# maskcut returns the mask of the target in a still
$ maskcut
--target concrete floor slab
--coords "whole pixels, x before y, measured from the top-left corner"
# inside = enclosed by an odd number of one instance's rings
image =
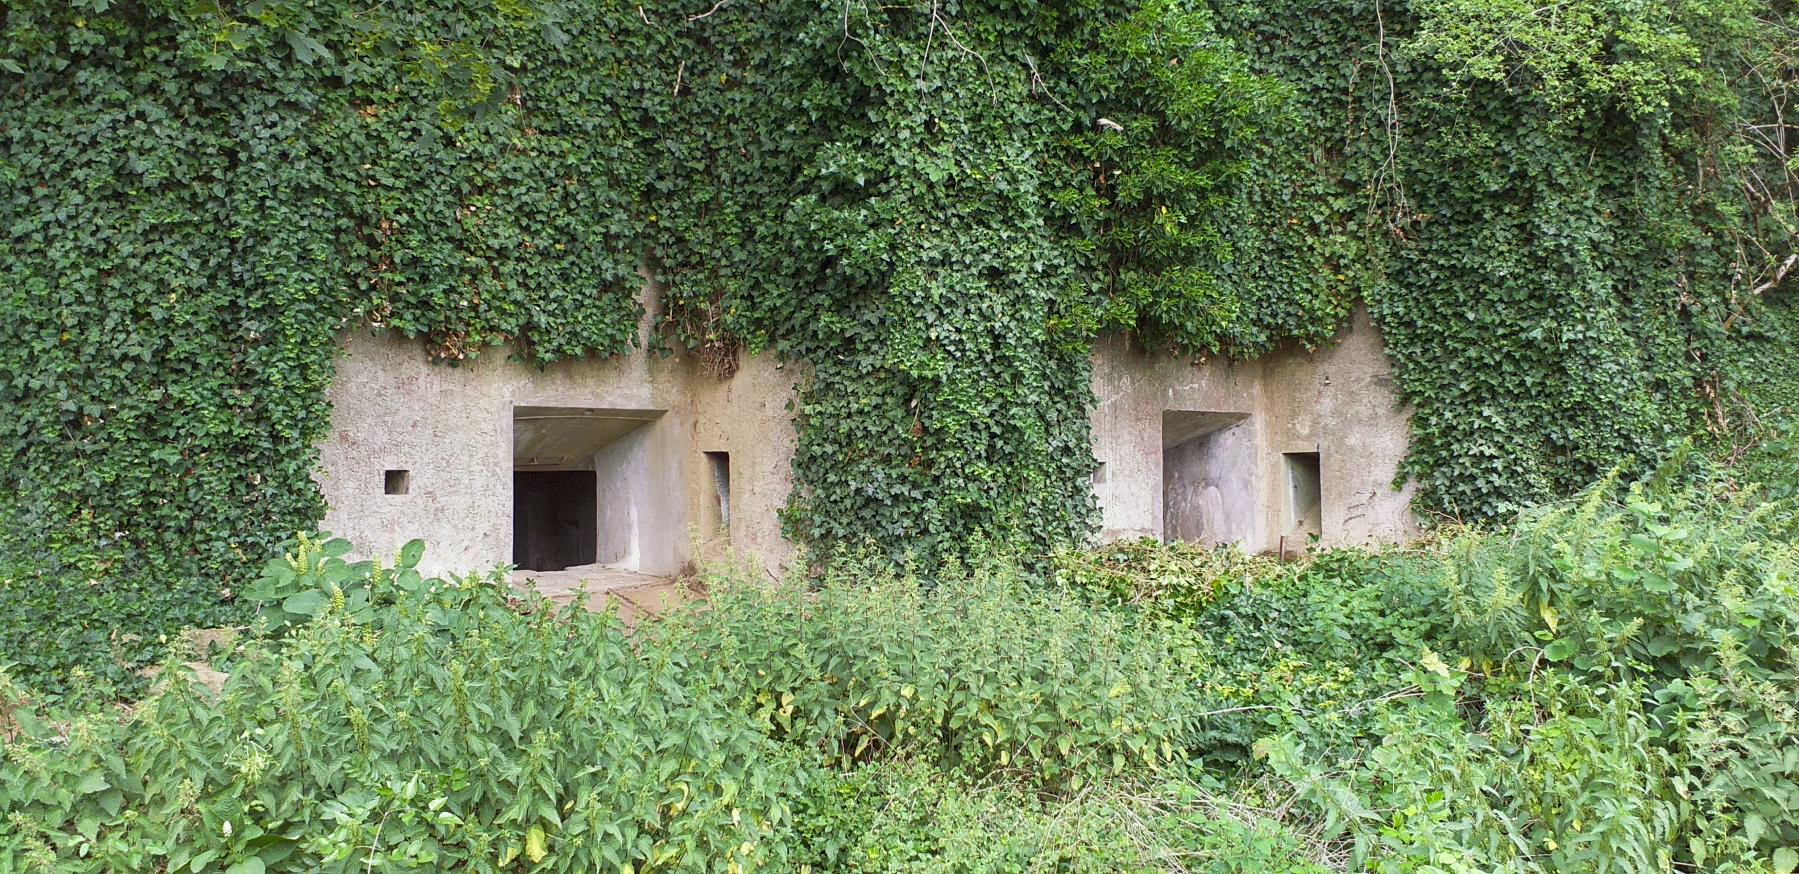
[[[584,606],[595,613],[616,604],[621,619],[629,626],[657,617],[689,601],[698,600],[681,579],[598,565],[589,565],[545,572],[523,570],[513,572],[510,583],[520,591],[532,588],[559,606],[575,603],[585,590]]]

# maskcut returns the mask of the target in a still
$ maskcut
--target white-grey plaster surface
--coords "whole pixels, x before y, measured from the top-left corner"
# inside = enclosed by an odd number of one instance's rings
[[[420,536],[428,542],[424,571],[481,571],[511,561],[513,471],[572,465],[599,472],[600,562],[618,569],[666,577],[698,558],[754,557],[778,569],[795,555],[776,516],[791,491],[795,390],[805,368],[747,355],[735,376],[717,379],[681,355],[638,354],[537,367],[511,359],[503,347],[454,366],[430,362],[419,342],[357,330],[340,337],[336,377],[331,387],[332,425],[316,476],[330,509],[322,527],[350,540],[362,555],[392,554],[407,540]],[[1326,544],[1405,540],[1415,532],[1407,490],[1391,487],[1407,445],[1408,412],[1400,406],[1380,340],[1365,314],[1358,312],[1340,333],[1317,350],[1283,349],[1255,361],[1195,360],[1146,353],[1117,338],[1103,340],[1093,352],[1092,448],[1104,471],[1093,483],[1102,511],[1102,539],[1166,535],[1164,414],[1221,414],[1234,424],[1227,454],[1236,474],[1213,468],[1195,501],[1212,503],[1207,531],[1256,551],[1276,549],[1281,533],[1294,527],[1283,453],[1318,452],[1322,486],[1315,526]],[[555,408],[639,417],[578,462],[561,457],[586,445],[573,438],[515,433],[515,413],[522,408]],[[731,510],[725,523],[705,452],[729,453]],[[384,495],[385,470],[410,471],[409,494]],[[532,450],[562,461],[533,466]]]
[[[718,380],[684,357],[642,353],[597,360],[566,361],[542,369],[513,359],[503,347],[454,366],[431,362],[419,342],[355,330],[340,339],[331,389],[332,425],[316,475],[329,509],[321,527],[349,540],[364,555],[392,554],[407,540],[422,536],[427,543],[424,571],[465,573],[511,562],[512,480],[517,458],[514,411],[521,408],[616,411],[645,418],[584,459],[527,465],[524,469],[594,469],[599,475],[601,562],[653,576],[675,574],[694,557],[727,544],[779,566],[792,554],[775,515],[790,490],[790,464],[795,438],[790,403],[797,370],[766,357],[744,356],[736,375]],[[704,451],[728,451],[732,460],[732,512],[728,531],[699,532],[703,501],[714,500]],[[411,493],[397,496],[382,493],[385,469],[410,470]],[[533,426],[532,443],[579,452],[579,442],[552,442]]]
[[[1093,357],[1093,385],[1097,403],[1092,415],[1093,450],[1105,473],[1094,485],[1102,510],[1101,539],[1194,535],[1194,531],[1167,531],[1165,439],[1161,428],[1168,413],[1231,414],[1243,417],[1251,448],[1237,455],[1250,469],[1245,490],[1217,490],[1212,513],[1230,515],[1227,505],[1248,501],[1251,518],[1242,546],[1255,552],[1277,549],[1282,532],[1315,527],[1326,545],[1405,541],[1418,531],[1409,508],[1411,489],[1392,485],[1407,446],[1410,413],[1401,404],[1380,339],[1364,312],[1358,311],[1337,335],[1317,349],[1283,348],[1252,362],[1215,359],[1200,361],[1148,353],[1116,337],[1099,343]],[[1290,490],[1283,453],[1316,452],[1320,458],[1320,499],[1316,519],[1290,519]],[[1183,454],[1171,457],[1177,467],[1185,463]],[[1173,484],[1184,482],[1176,469]]]

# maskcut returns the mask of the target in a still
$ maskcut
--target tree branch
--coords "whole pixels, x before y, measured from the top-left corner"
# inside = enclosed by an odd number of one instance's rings
[[[1799,252],[1789,255],[1775,271],[1773,277],[1767,281],[1753,288],[1749,292],[1751,296],[1758,296],[1779,286],[1795,266],[1799,264]]]

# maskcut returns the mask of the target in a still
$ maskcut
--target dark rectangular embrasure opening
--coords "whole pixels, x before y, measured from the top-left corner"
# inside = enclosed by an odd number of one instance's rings
[[[729,453],[721,451],[708,451],[704,452],[710,483],[712,487],[707,516],[713,533],[722,537],[728,537],[730,520],[730,464]]]
[[[409,470],[399,469],[384,470],[384,495],[404,495],[409,493],[410,487],[410,475]]]
[[[589,470],[565,471],[514,471],[514,498],[513,564],[521,569],[537,571],[561,570],[572,566],[592,564],[597,561],[597,517],[596,472]]]

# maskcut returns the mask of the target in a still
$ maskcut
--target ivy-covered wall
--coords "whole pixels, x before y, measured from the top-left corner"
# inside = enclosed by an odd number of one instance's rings
[[[182,603],[209,603],[286,532],[313,524],[323,509],[307,475],[323,427],[332,335],[365,322],[422,337],[430,353],[456,361],[506,341],[537,362],[629,351],[644,270],[669,287],[663,342],[691,346],[724,372],[742,346],[807,360],[788,530],[818,548],[861,544],[929,559],[985,535],[1035,551],[1091,530],[1088,352],[1096,335],[1123,330],[1179,354],[1254,356],[1283,341],[1320,342],[1359,299],[1371,303],[1416,414],[1410,463],[1427,509],[1482,519],[1567,488],[1702,424],[1719,339],[1785,276],[1793,224],[1782,115],[1790,74],[1781,6],[1735,0],[1656,5],[1590,0],[1544,8],[1503,0],[920,2],[438,0],[374,5],[343,0],[19,0],[7,6],[0,41],[0,406],[0,548],[12,561],[178,592]]]
[[[1794,79],[1793,33],[1785,4],[1733,0],[1656,4],[1603,0],[1547,5],[1497,0],[1301,2],[1225,0],[1218,25],[1252,56],[1252,68],[1295,85],[1290,136],[1279,148],[1310,153],[1321,181],[1288,203],[1348,247],[1341,263],[1372,307],[1415,413],[1406,475],[1417,479],[1423,510],[1475,520],[1501,518],[1521,505],[1574,490],[1618,464],[1639,470],[1670,443],[1697,431],[1723,435],[1734,412],[1718,381],[1729,335],[1757,322],[1764,296],[1777,293],[1793,264],[1794,192],[1785,114]]]

